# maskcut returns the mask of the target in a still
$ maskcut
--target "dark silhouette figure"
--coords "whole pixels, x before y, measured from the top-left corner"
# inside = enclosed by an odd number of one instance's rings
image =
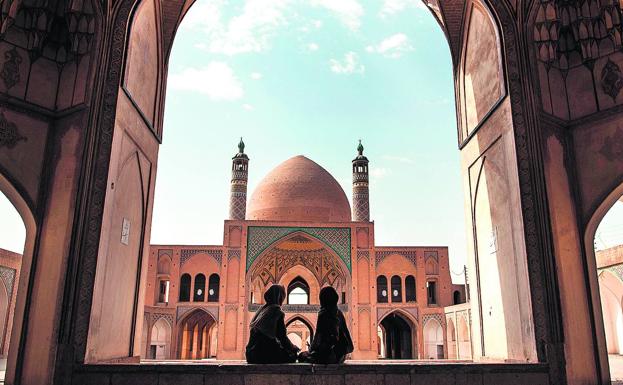
[[[258,311],[253,318],[250,325],[250,338],[246,350],[246,358],[248,363],[262,364],[291,363],[296,361],[297,354],[300,349],[291,343],[286,334],[286,328],[284,320],[285,314],[280,308],[286,296],[286,292],[284,287],[280,285],[272,285],[264,294],[265,303]]]
[[[309,352],[300,353],[299,362],[307,362],[323,364],[328,364],[343,363],[347,355],[353,351],[354,347],[343,313],[337,307],[339,297],[337,292],[331,287],[324,287],[319,294],[321,308],[318,314],[318,318],[316,331],[311,344]]]

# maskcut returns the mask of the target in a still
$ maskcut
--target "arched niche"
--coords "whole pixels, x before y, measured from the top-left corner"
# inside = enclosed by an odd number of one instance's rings
[[[493,110],[505,95],[505,83],[502,63],[501,46],[497,25],[486,4],[478,0],[474,0],[468,3],[467,21],[463,54],[459,74],[460,79],[461,115],[461,141],[465,140],[472,135],[483,121]]]
[[[468,322],[465,315],[459,315],[457,318],[457,335],[458,355],[457,359],[472,359],[471,344],[471,340],[469,327]]]
[[[424,322],[423,330],[424,348],[424,359],[444,359],[444,337],[443,328],[440,322],[437,319],[431,318]]]
[[[452,318],[447,318],[446,323],[447,327],[446,328],[446,339],[447,343],[448,359],[457,359],[457,338],[456,329]]]
[[[161,360],[171,359],[170,354],[172,327],[164,318],[159,318],[153,325],[151,331],[151,339],[149,357],[154,359]]]
[[[155,0],[140,0],[133,13],[130,25],[129,38],[127,49],[124,75],[122,88],[141,114],[148,126],[153,130],[158,113],[158,94],[160,78],[161,58],[161,39],[154,38],[160,34],[160,21],[159,8]],[[158,65],[146,66],[145,63],[158,63]]]

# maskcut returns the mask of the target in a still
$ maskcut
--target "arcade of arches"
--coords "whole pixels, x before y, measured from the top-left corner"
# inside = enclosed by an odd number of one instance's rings
[[[378,321],[398,307],[408,307],[406,276],[394,279],[395,268],[382,274],[375,259],[384,254],[379,264],[405,254],[375,246],[367,199],[367,180],[357,172],[367,168],[363,158],[354,162],[353,213],[328,189],[323,205],[308,205],[292,196],[279,211],[261,191],[248,203],[256,209],[245,214],[247,162],[242,156],[232,171],[231,221],[225,221],[223,246],[206,249],[149,246],[154,185],[162,130],[168,58],[176,30],[194,0],[4,0],[0,4],[0,188],[23,217],[28,232],[15,305],[6,376],[7,384],[158,383],[162,378],[184,374],[178,366],[133,368],[142,354],[158,357],[175,352],[197,357],[220,356],[224,358],[240,358],[246,321],[259,300],[250,285],[264,285],[286,276],[276,266],[259,269],[282,240],[294,247],[289,237],[300,236],[322,245],[331,264],[321,271],[299,269],[293,279],[299,276],[309,285],[309,304],[290,305],[313,308],[315,285],[345,282],[344,306],[357,343],[354,357],[378,356]],[[446,366],[413,366],[404,376],[443,373],[446,378],[497,378],[499,384],[507,376],[517,382],[564,384],[607,384],[610,380],[608,349],[619,343],[603,325],[621,323],[600,307],[616,299],[599,293],[599,282],[616,292],[609,272],[599,273],[592,244],[596,227],[608,208],[622,195],[623,171],[623,53],[621,4],[614,0],[424,0],[446,36],[453,63],[459,147],[468,233],[469,306],[471,318],[460,309],[441,310],[454,301],[449,282],[428,277],[425,249],[414,251],[416,315],[403,308],[398,316],[409,325],[420,356],[437,354],[438,341],[444,341],[444,356],[473,355],[474,364]],[[403,354],[404,323],[388,324],[391,354]],[[385,275],[387,302],[377,301],[376,275]],[[443,248],[437,250],[439,277],[448,255]],[[184,284],[190,299],[180,301],[181,277],[187,273]],[[353,236],[342,246],[343,231]],[[471,322],[464,333],[461,318]],[[427,313],[440,314],[423,323]],[[471,342],[469,350],[463,343],[466,334]],[[426,335],[435,343],[421,344]],[[248,281],[248,271],[260,280]],[[492,360],[508,364],[487,366]],[[393,292],[399,281],[403,292]]]

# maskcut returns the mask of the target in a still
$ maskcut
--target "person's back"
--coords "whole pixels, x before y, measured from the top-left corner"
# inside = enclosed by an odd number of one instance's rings
[[[346,355],[353,351],[353,345],[343,313],[337,308],[338,296],[337,292],[331,287],[325,287],[320,292],[320,300],[321,308],[318,314],[318,319],[315,334],[309,352],[301,354],[298,359],[302,362],[306,362],[328,364],[340,363],[344,362]]]
[[[281,305],[285,297],[285,289],[279,285],[273,285],[268,289],[264,295],[266,304],[261,307],[252,319],[250,326],[250,336],[249,341],[246,347],[246,358],[248,363],[260,364],[277,363],[288,363],[295,362],[297,354],[299,349],[291,343],[286,334],[286,329],[284,321],[285,315],[281,309]]]

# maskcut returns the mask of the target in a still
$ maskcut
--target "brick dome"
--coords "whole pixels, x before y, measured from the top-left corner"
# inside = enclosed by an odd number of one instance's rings
[[[337,222],[344,222],[351,221],[351,212],[349,203],[342,188],[329,172],[308,158],[300,155],[289,159],[282,163],[270,172],[259,184],[251,197],[247,213],[247,220],[294,221]]]

